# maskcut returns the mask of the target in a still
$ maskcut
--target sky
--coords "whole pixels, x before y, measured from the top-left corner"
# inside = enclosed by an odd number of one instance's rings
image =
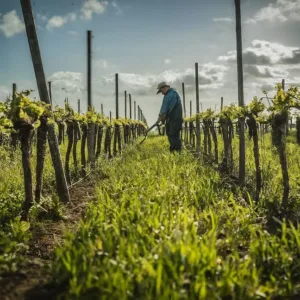
[[[115,74],[119,73],[119,86],[120,116],[124,116],[124,92],[131,94],[131,98],[141,107],[149,124],[155,122],[164,96],[155,94],[158,82],[165,81],[177,90],[182,99],[182,83],[185,82],[186,96],[186,114],[190,114],[190,101],[192,101],[192,113],[195,113],[196,102],[195,83],[195,63],[198,63],[200,98],[203,109],[211,108],[219,110],[221,97],[224,97],[224,105],[238,102],[237,83],[235,16],[234,0],[106,0],[31,0],[43,63],[47,81],[52,81],[52,90],[53,104],[62,106],[66,96],[73,108],[77,109],[77,99],[81,100],[82,113],[86,111],[87,93],[87,30],[92,30],[92,104],[99,112],[102,103],[107,116],[111,110],[115,116]],[[241,0],[243,47],[244,95],[246,104],[255,96],[262,96],[262,90],[274,91],[274,85],[285,78],[287,84],[299,84],[300,76],[300,0]],[[4,100],[11,91],[12,83],[16,83],[18,90],[33,89],[32,97],[39,99],[34,72],[19,0],[0,0],[0,100]]]

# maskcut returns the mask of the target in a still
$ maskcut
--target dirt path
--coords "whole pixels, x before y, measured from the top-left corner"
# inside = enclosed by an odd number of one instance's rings
[[[41,226],[32,228],[32,238],[29,244],[29,252],[24,260],[24,264],[19,268],[17,273],[8,274],[0,283],[0,300],[14,300],[55,299],[55,295],[58,291],[58,287],[54,287],[47,283],[51,281],[51,274],[49,270],[53,257],[53,251],[57,245],[63,243],[64,234],[70,230],[75,231],[77,222],[83,217],[86,207],[90,201],[94,200],[94,183],[90,180],[86,180],[75,186],[70,190],[71,202],[65,208],[65,219],[57,221],[44,221]]]

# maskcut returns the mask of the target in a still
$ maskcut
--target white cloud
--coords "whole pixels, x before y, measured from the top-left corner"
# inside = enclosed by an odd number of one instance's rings
[[[231,23],[234,21],[230,18],[225,18],[227,17],[223,18],[213,18],[214,23],[215,22],[218,22],[221,23],[219,22],[224,23]]]
[[[106,60],[102,59],[95,61],[94,64],[97,69],[97,67],[103,69],[109,68],[108,67],[108,62]]]
[[[279,67],[261,66],[253,65],[245,65],[244,68],[244,74],[247,76],[252,76],[255,78],[277,78],[275,79],[280,80],[283,78],[287,78],[289,75],[289,73],[285,68]]]
[[[75,21],[77,17],[75,13],[70,13],[64,16],[54,16],[48,20],[47,26],[46,26],[48,30],[50,30],[54,28],[59,28],[70,22]]]
[[[158,82],[165,81],[174,87],[180,88],[183,81],[187,91],[191,90],[195,88],[195,70],[191,68],[188,68],[182,71],[178,70],[165,70],[164,72],[157,74],[149,74],[119,73],[119,82],[122,89],[130,91],[136,95],[143,96],[151,95],[155,92]],[[199,65],[199,88],[214,89],[222,86],[224,81],[224,77],[229,67],[207,63],[209,64]],[[106,93],[111,94],[114,89],[113,87],[115,78],[113,74],[103,76],[99,76],[98,85],[97,87],[100,89],[102,94]]]
[[[5,101],[7,96],[12,93],[10,89],[9,91],[9,88],[5,86],[0,86],[0,101]]]
[[[116,15],[123,15],[123,12],[119,5],[116,1],[112,1],[111,4],[115,11]]]
[[[257,40],[253,40],[250,46],[244,49],[243,54],[243,60],[244,64],[257,65],[287,64],[300,64],[300,47],[291,47],[287,46],[277,43],[272,43],[267,41]],[[236,61],[236,50],[231,50],[233,51],[229,51],[227,55],[221,56],[218,59],[218,61],[227,62],[232,62]]]
[[[250,24],[254,24],[265,21],[272,22],[281,22],[281,23],[289,21],[300,21],[300,0],[277,0],[276,3],[271,3],[267,6],[262,8],[254,14],[252,18],[247,19],[245,23]]]
[[[91,0],[86,0],[82,8],[81,9],[81,14],[80,18],[83,20],[91,20],[94,13],[95,14],[100,14],[104,13],[108,5],[108,3],[107,1]]]
[[[170,64],[171,62],[172,61],[168,58],[167,57],[164,61],[165,64]]]
[[[37,16],[38,19],[44,22],[47,22],[48,21],[48,17],[42,14],[38,13]]]
[[[67,93],[73,94],[71,93],[81,93],[84,88],[83,80],[83,76],[81,73],[71,72],[67,71],[67,72],[60,71],[53,74],[49,77],[47,81],[51,81],[52,83],[52,87],[53,91],[61,92],[63,88]]]
[[[1,32],[8,38],[9,38],[15,35],[24,31],[25,31],[25,26],[22,20],[20,19],[15,10],[14,10],[7,13],[2,16],[0,14],[0,32]]]

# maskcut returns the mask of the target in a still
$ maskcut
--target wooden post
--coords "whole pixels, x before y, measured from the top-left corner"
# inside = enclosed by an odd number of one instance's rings
[[[21,3],[24,21],[30,50],[38,88],[40,99],[46,103],[51,105],[50,101],[42,61],[39,45],[36,30],[35,23],[32,10],[31,1],[29,0],[21,0]],[[60,154],[60,151],[54,125],[49,123],[48,128],[48,140],[53,164],[55,172],[57,191],[61,202],[68,202],[70,198],[64,170]]]
[[[117,147],[119,150],[120,153],[121,151],[121,147],[120,134],[120,130],[119,125],[115,125],[115,132],[114,136],[113,149],[114,155],[117,155]],[[115,84],[116,108],[116,119],[119,119],[119,101],[118,96],[119,91],[118,86],[118,75],[116,72],[115,77]],[[118,148],[117,146],[118,143]]]
[[[223,109],[223,97],[221,97],[221,112]]]
[[[78,99],[78,114],[80,114],[80,99]]]
[[[182,88],[183,98],[183,102],[184,114],[184,118],[186,118],[186,110],[185,95],[185,86],[183,82],[182,84]]]
[[[199,84],[198,75],[199,71],[198,67],[198,63],[195,63],[195,76],[196,94],[196,111],[197,115],[199,114],[200,110],[199,93]],[[196,119],[196,152],[199,153],[200,153],[200,142],[201,144],[200,137],[201,139],[200,132],[200,121],[198,117]]]
[[[88,99],[88,111],[92,109],[92,96],[91,75],[92,77],[91,70],[92,72],[91,63],[91,48],[92,32],[93,31],[89,30],[87,32],[87,81]]]
[[[115,88],[116,104],[116,119],[119,119],[119,109],[118,94],[118,74],[115,74]]]
[[[282,79],[282,89],[285,90],[285,79]]]
[[[101,114],[104,115],[103,103],[102,105],[101,103]]]
[[[110,123],[112,120],[112,113],[111,110],[109,116],[110,114]]]
[[[132,119],[132,103],[131,94],[129,94],[129,103],[130,115],[130,119]]]
[[[16,99],[17,86],[16,83],[13,83],[13,89],[12,98],[14,102]]]
[[[125,100],[125,120],[127,117],[127,91],[124,92]]]
[[[193,122],[189,122],[189,142],[192,146],[193,142]],[[192,115],[192,102],[190,99],[190,118]]]
[[[242,40],[241,19],[241,15],[240,0],[235,0],[236,20],[236,30],[237,52],[237,63],[238,85],[238,98],[239,106],[244,106],[244,101],[243,78],[243,68],[242,45]],[[240,124],[239,141],[240,142],[239,147],[239,179],[241,185],[245,182],[245,144],[244,121],[244,117],[239,120]]]
[[[136,120],[136,101],[134,101],[134,120]]]
[[[138,104],[137,111],[138,113],[137,118],[139,122],[140,119],[140,108]]]
[[[289,133],[289,124],[288,119],[287,117],[287,122],[285,127],[286,129],[286,135],[290,134]],[[282,88],[285,92],[285,79],[282,79]]]
[[[51,109],[52,107],[52,94],[51,81],[48,82],[49,92],[49,99],[50,97]]]

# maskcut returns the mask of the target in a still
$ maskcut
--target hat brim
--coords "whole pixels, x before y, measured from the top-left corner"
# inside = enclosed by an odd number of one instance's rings
[[[165,87],[171,87],[167,85],[163,85],[165,86],[160,87],[157,92],[156,94],[158,94],[162,92],[161,89]]]

